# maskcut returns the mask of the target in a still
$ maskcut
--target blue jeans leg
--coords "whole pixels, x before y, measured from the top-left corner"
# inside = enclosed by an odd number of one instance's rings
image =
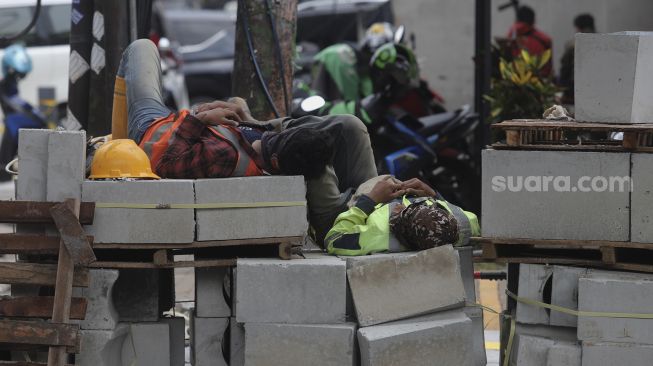
[[[128,116],[128,134],[129,138],[139,143],[148,127],[157,119],[169,115],[171,110],[163,103],[161,77],[161,65],[158,51],[156,47],[150,40],[140,39],[130,44],[123,54],[120,66],[117,74],[125,79]]]

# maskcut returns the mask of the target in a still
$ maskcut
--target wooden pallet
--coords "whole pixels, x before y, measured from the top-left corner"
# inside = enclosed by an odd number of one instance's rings
[[[492,125],[491,128],[496,131],[505,133],[505,142],[496,142],[491,146],[496,149],[545,150],[580,151],[631,151],[653,153],[653,124],[619,124],[576,122],[569,122],[538,120],[511,120]],[[622,141],[607,139],[610,132],[623,132],[624,136]],[[579,134],[590,134],[599,133],[605,136],[588,140],[578,137]]]
[[[653,273],[653,243],[614,242],[610,241],[556,240],[515,239],[501,238],[473,238],[471,242],[482,245],[484,260],[503,263],[563,264],[605,268]]]
[[[100,260],[88,265],[93,268],[168,268],[193,267],[218,267],[235,266],[237,258],[248,257],[276,257],[288,260],[301,249],[302,236],[287,237],[212,241],[198,241],[191,243],[159,243],[153,244],[145,243],[141,244],[135,243],[94,243],[92,247]],[[175,261],[176,255],[193,255],[196,260]],[[134,259],[133,253],[138,253],[138,258]]]
[[[48,365],[67,365],[67,353],[79,353],[80,339],[77,325],[70,324],[71,319],[83,320],[85,316],[88,301],[84,298],[72,298],[72,286],[85,287],[89,285],[88,270],[83,267],[96,259],[88,237],[82,228],[81,223],[93,223],[94,203],[81,203],[77,200],[68,200],[63,203],[32,202],[24,201],[0,201],[0,222],[7,223],[54,224],[59,232],[59,237],[49,237],[42,235],[0,234],[0,254],[45,254],[56,255],[57,264],[20,262],[16,263],[0,263],[0,283],[11,284],[24,284],[54,287],[54,296],[7,297],[0,299],[0,345],[11,350],[48,348]],[[18,362],[2,362],[2,364],[14,365],[27,364]],[[49,319],[49,322],[25,319]],[[27,363],[31,365],[43,365],[38,363]]]

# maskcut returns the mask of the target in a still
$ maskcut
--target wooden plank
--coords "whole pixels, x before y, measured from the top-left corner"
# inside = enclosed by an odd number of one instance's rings
[[[138,268],[145,269],[154,269],[177,268],[193,267],[197,268],[210,267],[224,267],[235,266],[238,259],[232,258],[230,259],[197,260],[195,261],[184,261],[172,262],[165,264],[159,265],[147,262],[119,262],[99,261],[89,264],[89,268],[128,269],[134,269]]]
[[[89,259],[84,253],[84,245],[91,251],[92,261],[95,261],[95,257],[89,245],[85,240],[85,235],[78,221],[78,217],[80,212],[80,201],[77,199],[69,199],[62,204],[52,207],[50,211],[61,236],[61,242],[59,252],[56,279],[54,299],[52,311],[52,323],[68,323],[70,320],[70,314],[74,272],[75,268],[75,259],[79,260],[80,264]],[[61,346],[50,346],[48,354],[48,366],[64,366],[67,354],[65,348]],[[76,222],[79,227],[79,232],[74,224]],[[76,240],[76,236],[81,243]],[[65,233],[64,230],[70,230]]]
[[[57,266],[53,264],[29,263],[18,262],[18,263],[5,262],[0,264],[0,283],[9,284],[30,284],[48,286],[54,286],[57,270]],[[73,279],[73,285],[79,287],[88,287],[89,281],[88,270],[84,268],[80,268],[75,271]]]
[[[55,206],[50,209],[51,214],[60,235],[62,243],[64,244],[65,249],[70,256],[75,266],[86,265],[96,260],[92,247],[86,238],[86,234],[82,228],[77,215],[79,215],[79,203],[77,203],[76,213],[68,207],[68,203],[63,203]]]
[[[48,364],[35,362],[21,361],[0,361],[0,366],[44,366]],[[66,366],[75,366],[70,364],[66,364]]]
[[[483,259],[492,259],[497,258],[497,253],[495,245],[491,243],[483,243],[482,246]]]
[[[165,250],[158,250],[154,253],[153,258],[153,263],[156,265],[165,265],[171,262],[168,255],[168,250],[163,249]]]
[[[286,260],[290,260],[292,257],[292,244],[290,243],[281,243],[280,245],[279,243],[278,253],[280,254],[278,254],[280,258]]]
[[[574,130],[597,131],[610,132],[608,131],[629,132],[653,132],[653,124],[625,124],[581,122],[575,122],[540,120],[532,120],[522,119],[520,120],[511,120],[491,125],[491,128],[500,130],[515,129],[529,129]]]
[[[55,324],[46,322],[5,320],[0,320],[0,343],[5,343],[35,345],[52,346],[51,345],[72,347],[79,350],[78,326],[69,324]]]
[[[0,234],[0,254],[51,254],[55,255],[58,254],[60,241],[59,237],[51,236],[28,234]],[[94,238],[93,236],[86,236],[86,240],[92,245]]]
[[[575,240],[553,239],[530,239],[508,238],[490,238],[474,237],[470,239],[472,244],[482,244],[486,243],[510,245],[534,245],[570,247],[594,247],[598,248],[603,247],[627,248],[648,249],[653,250],[653,243],[645,243],[627,242],[592,240]]]
[[[520,131],[508,130],[510,131],[506,131],[506,144],[510,146],[516,147],[520,145],[520,138],[521,136]]]
[[[624,132],[623,136],[623,140],[622,143],[624,148],[629,150],[633,150],[637,149],[638,145],[638,134],[634,132]]]
[[[9,317],[40,318],[50,318],[52,314],[54,298],[46,296],[29,296],[31,297],[0,298],[0,316]],[[84,298],[72,298],[70,315],[71,319],[84,320],[87,307],[87,300]]]
[[[602,256],[602,261],[607,264],[615,264],[616,262],[616,257],[615,248],[613,247],[601,247],[600,249]]]
[[[56,202],[15,201],[0,201],[0,223],[54,223],[50,213],[50,209],[60,203]],[[95,204],[94,202],[82,202],[80,208],[80,223],[84,225],[89,225],[93,223]]]
[[[93,243],[93,249],[149,249],[153,250],[164,249],[178,249],[201,248],[223,247],[255,245],[272,244],[270,245],[288,242],[301,242],[303,238],[300,236],[295,236],[293,237],[280,237],[266,238],[244,239],[232,240],[210,241],[198,241],[190,243]]]

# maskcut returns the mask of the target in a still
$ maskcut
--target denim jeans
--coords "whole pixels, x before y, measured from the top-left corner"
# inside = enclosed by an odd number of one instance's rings
[[[117,75],[125,79],[126,85],[126,95],[128,115],[128,137],[139,144],[146,130],[157,119],[169,115],[172,111],[163,103],[161,77],[161,67],[158,49],[152,42],[146,39],[140,39],[130,44],[124,51]]]

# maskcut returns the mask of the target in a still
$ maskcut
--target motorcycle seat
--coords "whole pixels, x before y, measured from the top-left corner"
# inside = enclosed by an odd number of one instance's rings
[[[420,135],[425,136],[430,136],[436,134],[445,126],[452,120],[457,117],[457,112],[445,112],[419,118],[419,122],[423,125],[418,131]]]

